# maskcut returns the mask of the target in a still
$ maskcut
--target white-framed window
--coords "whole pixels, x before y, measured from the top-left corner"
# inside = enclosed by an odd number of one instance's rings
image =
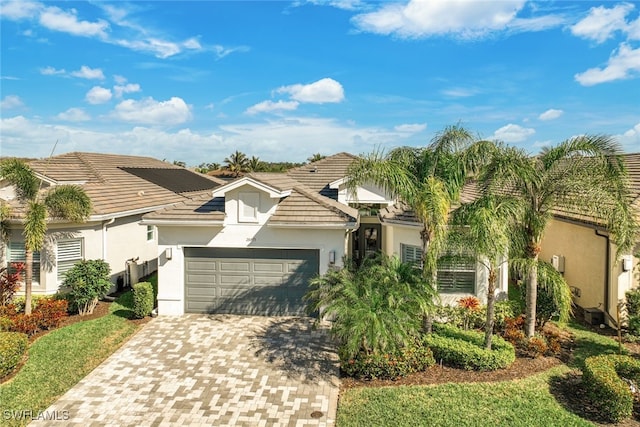
[[[468,255],[447,253],[439,258],[438,262],[437,277],[437,287],[439,292],[444,293],[475,293],[476,283],[476,262],[474,258]]]
[[[401,261],[405,263],[411,262],[412,263],[421,263],[421,247],[412,245],[401,244]]]
[[[151,225],[147,225],[146,232],[147,241],[153,241],[155,238],[155,226]]]
[[[56,259],[57,265],[57,277],[58,281],[62,281],[66,272],[70,270],[77,262],[83,259],[83,238],[73,239],[59,240],[57,243],[57,255]]]
[[[8,261],[9,271],[13,272],[11,268],[11,263],[16,263],[20,262],[24,263],[26,260],[26,256],[24,242],[17,242],[11,241],[8,246],[7,261]],[[33,274],[32,278],[33,282],[40,283],[40,252],[33,251]]]
[[[260,196],[259,192],[239,192],[238,197],[238,222],[258,222],[258,215]]]

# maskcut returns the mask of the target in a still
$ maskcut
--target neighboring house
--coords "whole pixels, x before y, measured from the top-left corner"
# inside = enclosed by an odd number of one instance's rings
[[[348,167],[357,158],[351,154],[340,153],[283,173],[251,173],[217,188],[208,194],[143,216],[142,224],[157,227],[159,248],[159,283],[158,306],[160,314],[178,315],[193,312],[277,315],[304,315],[305,302],[302,297],[307,292],[309,279],[326,272],[329,268],[342,266],[344,257],[360,260],[366,255],[380,250],[400,257],[407,262],[419,258],[420,230],[413,221],[387,215],[395,201],[377,186],[361,186],[354,195],[347,192],[345,178]],[[454,302],[462,296],[473,295],[486,298],[486,277],[484,270],[474,265],[451,265],[442,275],[450,286],[441,289],[445,302]],[[506,267],[501,282],[501,290],[506,291]]]
[[[139,225],[143,214],[178,203],[205,192],[209,194],[223,182],[152,158],[144,157],[75,152],[52,157],[45,160],[30,161],[29,165],[42,181],[42,192],[53,186],[65,184],[74,184],[83,188],[92,201],[93,210],[87,222],[80,224],[65,223],[54,220],[49,222],[46,243],[42,251],[34,254],[34,276],[33,293],[54,294],[59,288],[65,272],[81,259],[104,259],[111,267],[111,277],[114,284],[127,285],[157,269],[157,237],[155,227]],[[14,187],[0,181],[0,198],[11,207],[10,232],[9,241],[0,243],[4,262],[25,261],[23,226],[24,207],[17,202]]]
[[[617,321],[617,304],[625,300],[625,292],[640,285],[636,272],[638,261],[633,254],[640,252],[640,240],[633,251],[616,259],[616,246],[611,242],[604,223],[596,218],[586,217],[564,212],[557,212],[547,228],[542,243],[541,259],[552,262],[562,274],[572,289],[575,304],[586,311],[587,317],[594,323]],[[635,210],[638,221],[640,221],[640,153],[622,155],[629,174],[629,181],[631,192],[631,204]],[[605,311],[611,318],[603,319]]]

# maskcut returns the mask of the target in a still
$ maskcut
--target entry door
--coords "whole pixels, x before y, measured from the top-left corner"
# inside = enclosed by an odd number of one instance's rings
[[[372,255],[381,250],[382,246],[382,229],[381,224],[361,224],[359,229],[352,233],[352,238],[353,258],[356,263],[359,264],[367,257]]]

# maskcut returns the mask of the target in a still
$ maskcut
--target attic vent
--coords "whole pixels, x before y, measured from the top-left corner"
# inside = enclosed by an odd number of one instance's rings
[[[314,166],[311,170],[310,168],[310,173],[316,173],[317,171],[317,167]]]

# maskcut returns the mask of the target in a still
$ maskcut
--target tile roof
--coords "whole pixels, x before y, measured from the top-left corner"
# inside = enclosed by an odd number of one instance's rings
[[[121,213],[148,209],[150,211],[162,206],[178,203],[194,196],[201,194],[203,190],[209,192],[224,182],[216,178],[208,177],[150,157],[131,156],[95,153],[74,152],[52,157],[48,159],[29,162],[29,166],[37,173],[56,184],[74,183],[81,186],[92,200],[94,216],[112,215],[116,216]],[[172,176],[180,175],[184,179],[187,175],[199,184],[179,188],[179,192],[153,182],[128,172],[122,168],[146,169],[160,175],[165,172]],[[24,208],[14,200],[10,202],[13,218],[21,218]]]
[[[225,217],[225,201],[223,197],[211,198],[211,194],[203,194],[173,206],[158,210],[145,215],[143,219],[166,221],[223,221]]]
[[[330,198],[337,199],[337,190],[333,190],[329,188],[329,183],[344,178],[349,167],[358,157],[349,153],[343,152],[327,157],[318,161],[289,170],[287,174],[297,181],[305,185],[315,191]]]

